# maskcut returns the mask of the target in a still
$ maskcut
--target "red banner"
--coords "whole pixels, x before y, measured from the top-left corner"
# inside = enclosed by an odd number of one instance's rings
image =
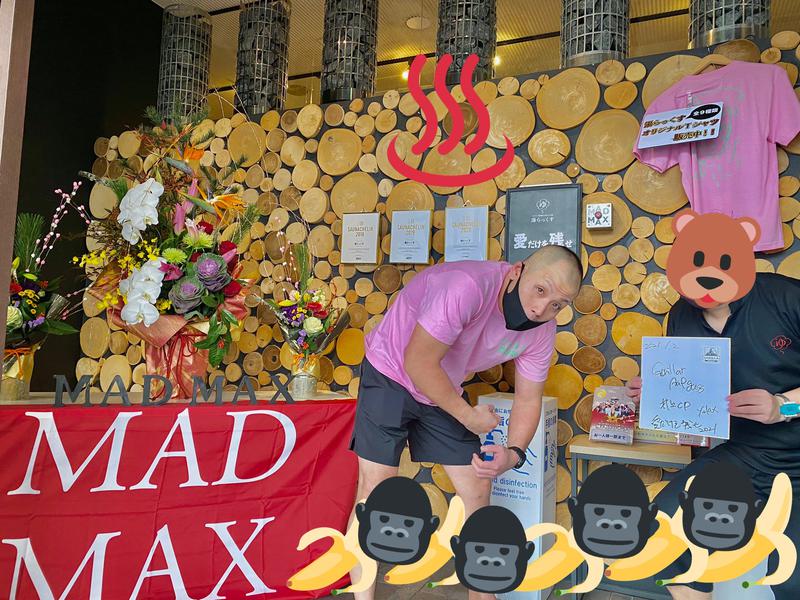
[[[300,553],[296,549],[301,535],[312,528],[325,526],[344,531],[355,495],[358,462],[348,448],[355,408],[355,401],[318,401],[287,404],[130,407],[53,408],[40,406],[0,407],[0,597],[21,599],[148,599],[297,598],[325,596],[344,581],[313,593],[298,593],[286,588],[288,577],[328,549],[323,541]]]

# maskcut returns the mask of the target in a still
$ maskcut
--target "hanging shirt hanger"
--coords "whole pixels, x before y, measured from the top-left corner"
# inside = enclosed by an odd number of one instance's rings
[[[728,65],[733,61],[724,55],[712,53],[703,58],[697,66],[691,73],[693,75],[698,75],[710,67],[716,68]]]

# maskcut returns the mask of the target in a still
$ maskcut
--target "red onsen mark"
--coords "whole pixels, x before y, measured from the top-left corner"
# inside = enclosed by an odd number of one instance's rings
[[[453,175],[426,173],[407,165],[398,155],[395,147],[397,136],[392,139],[387,150],[387,156],[392,167],[405,177],[427,185],[438,186],[460,186],[474,185],[494,178],[503,173],[511,164],[514,158],[514,148],[510,139],[505,134],[506,150],[502,158],[492,166],[481,171],[464,175]],[[438,152],[444,155],[455,149],[463,134],[464,126],[463,116],[459,105],[446,86],[446,73],[452,62],[452,56],[446,53],[437,65],[434,78],[435,91],[451,114],[453,127],[449,137],[438,146]],[[426,122],[424,133],[418,142],[411,148],[411,152],[418,156],[430,148],[436,136],[436,125],[438,121],[434,107],[422,91],[419,84],[421,71],[427,59],[424,55],[417,55],[412,64],[409,74],[409,91],[420,107]],[[460,76],[461,88],[466,99],[476,114],[478,125],[474,138],[465,146],[465,151],[472,156],[486,141],[490,128],[490,121],[487,109],[476,93],[472,85],[472,74],[479,59],[477,55],[473,54],[467,58]]]

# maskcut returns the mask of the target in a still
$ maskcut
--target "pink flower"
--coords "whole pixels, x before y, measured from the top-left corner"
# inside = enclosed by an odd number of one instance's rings
[[[193,206],[191,202],[187,200],[175,206],[173,222],[174,226],[174,231],[177,235],[182,232],[185,226],[185,222],[187,221],[186,216]]]
[[[164,278],[165,281],[171,281],[180,279],[183,275],[183,271],[177,266],[164,262],[159,268],[159,270],[165,273]]]

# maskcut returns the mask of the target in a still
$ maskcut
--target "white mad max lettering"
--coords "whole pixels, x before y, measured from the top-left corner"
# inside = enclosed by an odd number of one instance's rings
[[[6,495],[37,495],[42,493],[33,486],[33,477],[40,448],[44,439],[56,465],[62,490],[68,492],[109,439],[111,446],[103,482],[91,488],[90,492],[119,492],[127,490],[158,489],[151,480],[162,460],[176,458],[185,460],[188,480],[178,485],[182,488],[215,485],[236,485],[257,482],[274,474],[287,462],[295,446],[297,438],[296,428],[289,417],[279,412],[268,410],[233,411],[225,413],[233,419],[229,447],[225,457],[224,472],[218,480],[210,483],[203,479],[198,461],[188,408],[180,412],[141,481],[127,488],[117,481],[127,427],[132,420],[142,415],[142,411],[120,412],[81,465],[74,471],[62,441],[52,412],[26,412],[26,416],[36,419],[39,424],[26,472],[20,485]],[[255,527],[246,542],[239,548],[228,530],[236,521],[203,524],[213,531],[229,553],[232,561],[210,593],[201,599],[190,598],[182,578],[167,523],[159,529],[130,596],[131,600],[137,598],[146,580],[153,577],[168,576],[177,600],[221,600],[226,597],[219,593],[224,583],[237,566],[253,588],[246,596],[276,592],[264,583],[243,555],[260,533],[275,517],[250,519]],[[282,426],[285,436],[284,446],[277,460],[261,474],[246,478],[236,476],[236,466],[247,419],[254,415],[274,417]],[[55,600],[56,596],[39,563],[30,538],[4,538],[0,542],[17,549],[9,598],[16,599],[23,566],[27,572],[40,599]],[[82,573],[91,561],[90,599],[103,598],[103,575],[107,549],[111,540],[124,535],[122,531],[98,533],[59,598],[66,599]],[[166,561],[166,569],[151,570],[151,563],[159,547]],[[183,450],[168,451],[173,438],[181,435]]]

